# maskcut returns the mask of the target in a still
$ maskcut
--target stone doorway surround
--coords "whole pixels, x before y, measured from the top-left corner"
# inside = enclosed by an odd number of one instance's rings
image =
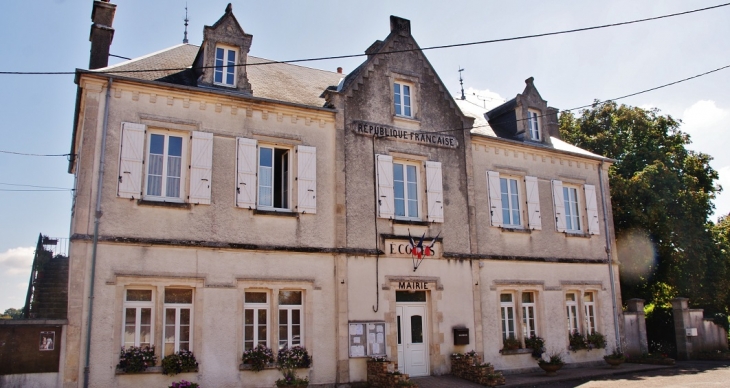
[[[397,333],[396,310],[396,293],[398,289],[399,282],[424,282],[428,284],[429,289],[417,291],[425,291],[430,295],[427,295],[428,331],[430,337],[429,350],[430,373],[438,375],[448,373],[447,357],[440,352],[444,344],[446,328],[442,327],[444,319],[442,309],[443,286],[440,277],[426,276],[386,276],[381,288],[384,292],[385,305],[389,308],[384,313],[384,319],[387,324],[386,341],[388,345],[388,353],[394,358],[397,354]]]

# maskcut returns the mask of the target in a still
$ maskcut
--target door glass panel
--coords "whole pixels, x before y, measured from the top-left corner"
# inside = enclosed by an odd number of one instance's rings
[[[396,291],[396,302],[426,302],[426,291],[417,291],[413,292],[405,291]]]
[[[401,335],[401,316],[397,316],[397,344],[400,345],[402,344]]]
[[[411,329],[411,343],[415,344],[418,343],[423,343],[423,330],[422,317],[418,315],[413,315],[410,317]]]

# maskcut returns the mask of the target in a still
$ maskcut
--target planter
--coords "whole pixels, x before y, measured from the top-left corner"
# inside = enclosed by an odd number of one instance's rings
[[[545,371],[547,376],[554,376],[558,373],[556,372],[563,367],[563,364],[557,364],[539,363],[538,366]]]
[[[282,388],[287,388],[285,387],[294,388],[299,388],[308,387],[309,382],[306,383],[292,384],[276,383],[277,387]]]
[[[619,368],[619,366],[625,362],[625,358],[616,358],[604,357],[605,362],[609,364],[612,368]]]

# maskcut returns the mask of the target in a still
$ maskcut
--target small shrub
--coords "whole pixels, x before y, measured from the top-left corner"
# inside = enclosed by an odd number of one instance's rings
[[[546,353],[545,352],[539,360],[538,358],[538,364],[562,365],[564,364],[564,363],[562,355],[562,352],[551,352],[550,354]]]
[[[295,346],[291,348],[284,348],[280,350],[277,355],[277,364],[280,369],[285,369],[306,368],[310,367],[311,361],[310,357],[306,349],[300,346]]]
[[[155,347],[144,346],[144,348],[140,347],[121,348],[120,359],[117,367],[126,373],[136,373],[144,371],[149,367],[156,365],[157,357],[155,354]]]
[[[609,359],[613,359],[624,360],[626,359],[625,355],[616,348],[615,348],[611,354],[604,356],[604,358]]]
[[[585,337],[576,330],[572,332],[569,336],[569,349],[574,352],[578,350],[584,349],[588,349],[588,345]]]
[[[274,363],[274,358],[273,353],[271,349],[261,344],[251,349],[244,351],[242,358],[242,362],[247,365],[250,365],[252,370],[257,372],[262,370],[269,364]]]
[[[586,340],[589,349],[595,348],[600,349],[604,349],[606,346],[606,337],[599,332],[595,331],[592,333],[587,335]]]
[[[200,385],[196,383],[187,381],[186,380],[182,380],[179,382],[174,382],[167,388],[200,388]]]
[[[174,375],[179,373],[196,371],[198,367],[198,363],[193,353],[188,350],[181,350],[173,354],[167,356],[162,359],[162,370],[164,375]]]
[[[539,358],[544,351],[545,342],[543,338],[535,335],[531,335],[530,337],[525,339],[525,345],[527,349],[532,349],[532,356],[535,358]]]
[[[511,334],[509,338],[504,338],[503,343],[503,349],[501,350],[515,350],[520,348],[521,346],[520,341],[513,336]]]

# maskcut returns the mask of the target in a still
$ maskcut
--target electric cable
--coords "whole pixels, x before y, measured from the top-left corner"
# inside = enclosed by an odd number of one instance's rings
[[[28,187],[42,189],[51,189],[68,190],[72,190],[74,189],[60,187],[44,186],[29,185],[23,184],[17,184],[0,182],[0,185],[12,186],[23,187]]]
[[[44,154],[26,153],[3,150],[0,150],[0,153],[11,154],[15,155],[28,156],[49,157],[67,157],[71,155],[72,154],[65,153],[67,154]]]
[[[717,5],[711,6],[698,9],[634,20],[587,27],[543,33],[525,35],[513,37],[443,45],[439,45],[422,48],[393,50],[385,52],[380,52],[373,55],[383,55],[416,51],[424,51],[478,45],[512,41],[558,35],[615,27],[685,15],[730,6],[730,2]],[[250,63],[244,64],[228,65],[225,67],[239,67],[254,66],[274,64],[286,64],[317,61],[354,58],[367,56],[368,54],[363,53],[361,54],[354,54],[296,59],[280,61],[266,61],[254,64]],[[177,68],[143,69],[139,70],[118,70],[98,71],[99,74],[110,74],[137,73],[159,71],[182,71],[191,67],[179,67]],[[5,71],[0,71],[0,75],[72,75],[77,72],[63,71],[37,72]],[[201,69],[214,68],[217,66],[201,66],[194,69]]]

